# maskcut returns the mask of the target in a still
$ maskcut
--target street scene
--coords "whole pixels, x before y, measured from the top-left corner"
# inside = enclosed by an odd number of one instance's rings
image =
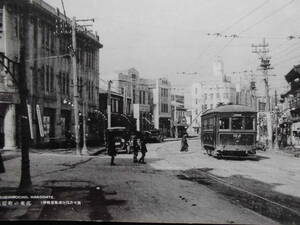
[[[0,221],[74,221],[137,223],[255,224],[300,224],[300,107],[299,12],[300,3],[295,0],[256,0],[250,1],[228,0],[125,0],[0,0]]]

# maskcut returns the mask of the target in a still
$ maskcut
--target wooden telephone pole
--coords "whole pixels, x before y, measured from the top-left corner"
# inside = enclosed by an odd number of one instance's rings
[[[79,129],[79,112],[78,97],[79,99],[78,92],[78,84],[77,69],[76,50],[76,19],[77,18],[73,17],[72,22],[72,53],[71,55],[72,59],[72,63],[73,83],[73,99],[74,109],[75,129],[75,134],[76,150],[76,154],[79,155],[81,154],[80,148]]]
[[[266,142],[268,149],[271,145],[269,144],[272,143],[272,127],[270,111],[270,98],[269,91],[270,93],[269,78],[269,70],[274,69],[271,67],[270,60],[272,58],[267,55],[269,52],[269,48],[268,50],[269,45],[264,38],[262,44],[260,44],[256,45],[252,44],[253,50],[252,52],[258,54],[261,61],[260,68],[259,70],[262,70],[264,78],[265,88],[266,104],[265,113],[266,111],[267,121],[267,133],[268,131],[267,140],[267,144]]]

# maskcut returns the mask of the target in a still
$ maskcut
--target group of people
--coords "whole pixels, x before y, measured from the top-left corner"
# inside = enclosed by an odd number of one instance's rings
[[[132,134],[129,139],[126,143],[124,147],[127,148],[129,144],[130,152],[133,152],[133,162],[136,163],[140,163],[145,164],[145,158],[147,151],[146,141],[143,135],[140,135]],[[114,161],[117,154],[116,144],[117,140],[117,138],[111,135],[112,136],[107,136],[107,152],[110,157],[111,155],[111,164],[112,166],[116,165]],[[187,140],[187,134],[184,134],[181,141],[181,147],[180,151],[183,152],[187,152],[189,147]],[[141,155],[140,159],[138,159],[138,155],[140,151],[142,155]]]
[[[146,141],[144,137],[142,136],[138,137],[136,134],[132,134],[130,138],[131,139],[127,141],[124,147],[127,148],[129,144],[130,152],[133,152],[133,162],[136,163],[140,163],[145,164],[145,158],[147,150]],[[114,161],[117,154],[116,143],[117,140],[116,137],[110,136],[108,137],[107,138],[107,145],[108,155],[111,156],[111,164],[112,166],[116,165]],[[140,151],[142,155],[141,156],[139,160],[138,159],[138,155],[139,151]]]

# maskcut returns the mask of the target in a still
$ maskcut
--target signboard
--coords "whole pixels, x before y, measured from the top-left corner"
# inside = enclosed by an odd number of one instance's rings
[[[135,119],[139,118],[139,117],[140,113],[139,115],[140,111],[139,109],[140,109],[139,105],[140,106],[139,104],[134,104],[133,106],[133,110],[134,118],[137,118]]]
[[[29,123],[30,131],[30,135],[31,139],[34,139],[33,130],[33,126],[32,113],[32,109],[30,104],[27,104],[28,119]]]
[[[44,129],[42,119],[41,113],[39,105],[36,105],[36,109],[38,121],[39,129],[41,138],[42,137],[44,137]]]
[[[138,114],[141,112],[150,112],[150,105],[138,104],[134,104],[133,106],[134,118],[139,118],[140,115]]]
[[[10,103],[19,104],[20,102],[19,98],[16,96],[19,96],[15,93],[7,92],[0,92],[0,103]]]

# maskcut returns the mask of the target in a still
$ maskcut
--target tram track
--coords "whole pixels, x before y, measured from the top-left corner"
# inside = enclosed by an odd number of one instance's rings
[[[163,145],[155,149],[156,154],[161,156],[168,166],[168,168],[174,167],[172,174],[176,176],[180,179],[198,183],[205,186],[236,205],[239,205],[250,210],[279,222],[281,224],[300,224],[300,198],[280,193],[274,190],[274,186],[279,184],[273,184],[265,183],[262,181],[247,178],[237,174],[229,177],[222,177],[214,175],[210,172],[214,168],[207,168],[191,167],[187,164],[190,160],[184,161],[180,156],[180,165],[179,167],[190,168],[185,170],[179,169],[176,165],[179,161],[175,160],[178,156],[183,154],[172,153],[169,150],[168,142]],[[172,143],[172,145],[172,150],[174,147]],[[170,158],[170,152],[172,155]]]
[[[239,204],[260,214],[275,220],[283,224],[300,224],[300,212],[297,210],[253,192],[237,186],[228,182],[227,181],[208,172],[207,169],[192,169],[194,170],[181,171],[179,175],[176,176],[179,178],[185,180],[193,181],[206,186],[211,189],[224,196],[228,199],[235,204]],[[300,199],[295,198],[296,205],[300,206]]]

